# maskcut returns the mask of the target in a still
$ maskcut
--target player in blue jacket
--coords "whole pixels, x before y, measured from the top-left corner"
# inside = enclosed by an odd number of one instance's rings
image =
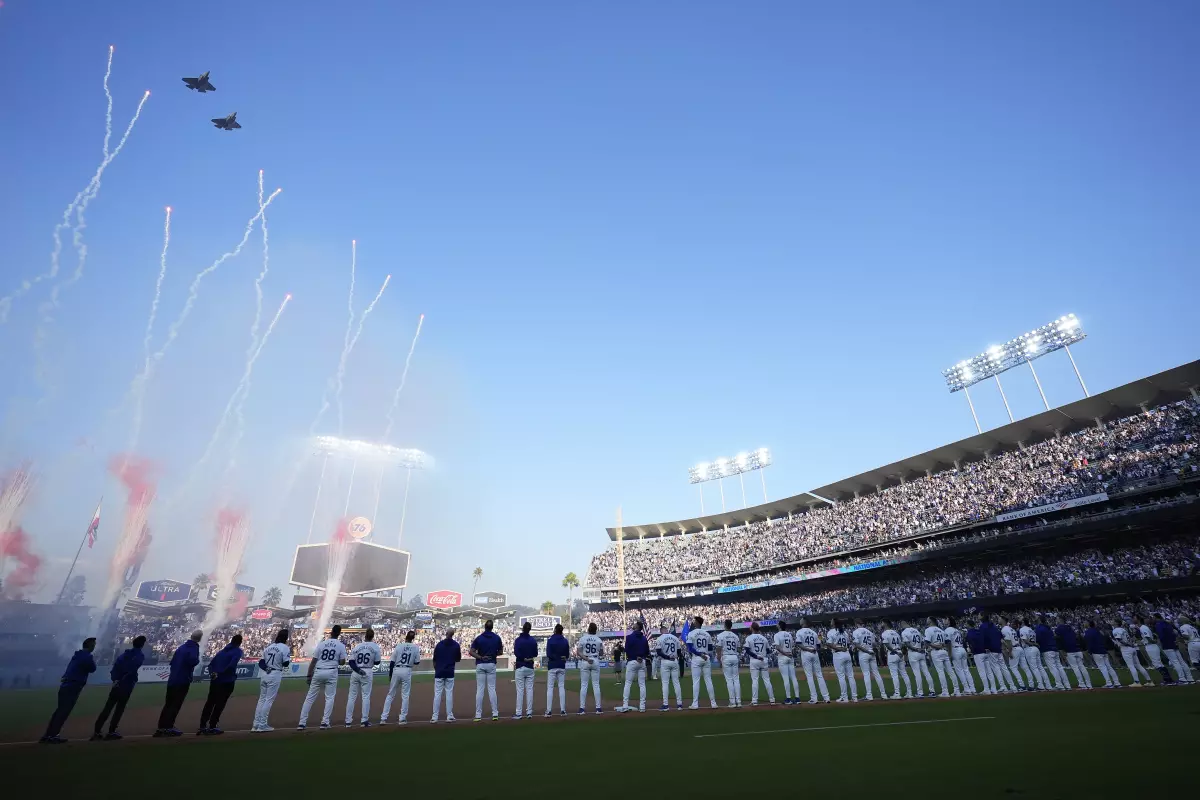
[[[159,737],[169,736],[174,737],[181,736],[183,732],[175,727],[177,716],[188,694],[193,678],[195,667],[200,664],[199,643],[203,635],[201,630],[194,630],[187,641],[177,648],[171,659],[164,703],[154,736]]]
[[[1122,685],[1118,676],[1109,659],[1108,646],[1108,638],[1097,628],[1094,620],[1088,620],[1088,627],[1084,630],[1083,637],[1086,648],[1092,659],[1105,681],[1104,688],[1120,688]]]
[[[455,677],[455,664],[461,660],[461,649],[459,643],[454,640],[455,628],[449,628],[446,632],[444,639],[435,646],[432,660],[435,668],[434,699],[432,723],[438,723],[442,699],[444,694],[448,724],[455,721],[453,706],[453,693]]]
[[[244,654],[241,648],[242,636],[239,634],[232,637],[230,641],[212,660],[209,665],[210,681],[209,693],[202,710],[197,735],[220,735],[224,732],[219,727],[219,719],[228,700],[233,691],[237,677],[237,668]]]
[[[1059,658],[1058,644],[1054,633],[1043,617],[1039,617],[1035,629],[1035,640],[1042,657],[1043,665],[1054,685],[1055,690],[1067,690],[1071,688],[1068,678]]]
[[[146,641],[146,636],[136,636],[131,643],[131,647],[118,656],[110,671],[112,686],[108,697],[102,710],[95,723],[91,741],[106,740],[118,740],[123,737],[117,730],[126,705],[138,681],[138,672],[144,661],[143,647]],[[102,729],[110,714],[112,715],[108,734],[104,736]]]
[[[634,630],[625,638],[625,647],[627,659],[622,705],[618,710],[622,712],[633,711],[629,704],[632,683],[636,678],[639,688],[639,711],[645,711],[646,699],[646,669],[645,660],[649,655],[649,645],[642,630],[642,624],[640,620],[634,623]]]
[[[998,691],[1016,692],[1016,686],[1003,654],[1003,635],[1001,631],[992,621],[988,614],[983,614],[979,629],[988,658],[988,662]]]
[[[546,711],[544,716],[548,717],[552,715],[554,689],[557,684],[559,697],[560,716],[566,716],[565,700],[566,701],[565,685],[566,663],[570,653],[570,646],[568,641],[562,633],[563,629],[561,624],[556,624],[553,635],[547,641],[546,650],[548,673]]]
[[[536,660],[538,655],[538,643],[530,634],[532,623],[524,622],[520,636],[515,639],[513,647],[515,659],[516,708],[513,719],[519,720],[523,718],[532,718],[533,704],[533,690]]]
[[[503,645],[499,636],[493,632],[493,620],[486,620],[484,626],[485,630],[471,643],[470,654],[476,661],[476,699],[475,722],[481,721],[482,717],[484,691],[487,690],[493,721],[499,721],[499,712],[496,691],[496,660],[503,651]]]
[[[1154,617],[1153,628],[1158,639],[1162,654],[1167,660],[1167,664],[1175,671],[1178,683],[1189,684],[1195,682],[1190,669],[1179,653],[1177,643],[1178,639],[1176,626],[1165,620],[1160,613],[1156,613]],[[1169,676],[1166,665],[1161,671]]]
[[[96,644],[96,638],[88,638],[83,641],[81,648],[74,653],[61,679],[57,706],[50,719],[46,732],[39,742],[47,744],[60,744],[69,741],[60,735],[61,728],[70,714],[87,682],[89,675],[96,671],[96,665],[92,654]]]

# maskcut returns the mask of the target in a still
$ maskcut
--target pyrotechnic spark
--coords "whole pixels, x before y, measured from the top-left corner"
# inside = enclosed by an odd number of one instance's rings
[[[240,573],[246,548],[251,532],[249,523],[243,512],[229,508],[221,508],[217,516],[216,569],[214,580],[216,591],[216,599],[201,625],[203,635],[200,645],[202,653],[212,631],[227,621],[231,603],[235,600],[235,590],[236,580]]]
[[[19,523],[21,509],[28,495],[30,488],[30,480],[28,472],[23,469],[17,469],[5,476],[3,484],[0,488],[0,533],[16,527]]]
[[[17,567],[4,577],[2,596],[14,599],[22,598],[24,589],[34,584],[41,564],[41,559],[31,551],[28,537],[20,527],[0,531],[0,574],[4,571],[7,560],[11,558],[17,560]]]
[[[352,256],[350,268],[350,284],[348,298],[348,319],[344,337],[343,348],[339,356],[339,365],[344,362],[348,355],[354,319],[354,311],[353,304],[356,275],[356,240],[352,240]],[[321,405],[310,427],[310,436],[315,435],[317,427],[330,405],[330,393],[336,385],[336,376],[331,376],[327,383],[322,395]]]
[[[245,432],[244,405],[249,395],[252,372],[255,364],[292,297],[290,293],[285,296],[255,349],[248,359],[241,379],[230,399],[230,403],[237,402],[234,408],[235,426],[229,447],[229,462],[226,469],[226,476],[235,468],[239,443]]]
[[[148,375],[150,370],[152,333],[161,296],[161,290],[167,267],[167,256],[170,240],[170,228],[172,208],[167,206],[164,227],[163,245],[160,257],[160,268],[156,282],[155,289],[143,339],[143,351],[144,361],[141,375]],[[134,410],[131,436],[127,451],[132,452],[136,447],[140,434],[144,407],[145,389],[145,381],[136,380],[133,387],[134,397]]]
[[[102,612],[112,610],[126,584],[130,569],[137,565],[144,556],[150,540],[149,528],[147,524],[150,508],[155,496],[155,486],[152,481],[153,469],[149,462],[129,454],[115,456],[110,462],[110,471],[127,487],[127,495],[125,515],[110,564],[109,578],[103,601],[99,607]]]
[[[344,424],[344,412],[342,400],[342,394],[347,361],[349,356],[361,335],[366,320],[373,310],[385,291],[392,275],[388,274],[374,298],[361,315],[353,336],[350,340],[347,348],[343,351],[336,374],[336,388],[335,397],[338,414],[338,426],[339,436],[342,432]]]
[[[424,314],[419,317],[418,325],[407,355],[401,377],[386,416],[386,426],[380,442],[386,445],[394,426],[395,420],[394,416],[397,409],[402,392],[405,387],[412,359],[423,325]],[[377,519],[383,473],[383,467],[381,467],[379,475],[375,483],[375,496],[373,521]]]
[[[105,124],[105,135],[103,143],[103,157],[107,158],[109,154],[109,148],[112,132],[112,113],[113,101],[109,86],[109,79],[111,74],[114,46],[110,45],[105,75],[103,81],[103,86],[107,102]]]
[[[257,345],[258,332],[261,321],[263,296],[262,285],[269,271],[269,250],[267,220],[263,203],[264,190],[263,185],[264,172],[260,169],[258,175],[258,204],[260,211],[260,229],[262,234],[263,252],[262,268],[254,283],[255,295],[255,311],[250,330],[250,340],[246,355],[248,360]]]
[[[318,624],[310,629],[303,648],[304,652],[311,655],[321,640],[335,608],[346,568],[348,564],[354,540],[349,534],[348,520],[343,518],[339,521],[329,544],[327,566],[327,582],[318,617]]]

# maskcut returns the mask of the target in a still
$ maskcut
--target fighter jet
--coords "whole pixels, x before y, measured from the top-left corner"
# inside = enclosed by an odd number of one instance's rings
[[[182,78],[189,89],[196,90],[201,93],[209,91],[215,91],[215,87],[209,82],[209,72],[207,71],[195,78]]]
[[[243,127],[236,121],[236,112],[235,112],[223,118],[215,118],[211,120],[216,127],[227,131]]]

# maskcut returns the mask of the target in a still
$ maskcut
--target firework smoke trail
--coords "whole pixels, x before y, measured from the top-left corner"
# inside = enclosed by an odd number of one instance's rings
[[[344,426],[344,412],[342,400],[342,394],[347,360],[362,333],[366,319],[371,313],[382,296],[390,281],[390,273],[385,279],[373,300],[362,313],[353,336],[344,350],[340,359],[336,375],[335,399],[338,413],[338,431],[340,436]]]
[[[5,477],[0,493],[0,533],[18,527],[20,511],[28,495],[30,488],[30,479],[27,471],[23,469],[17,469]]]
[[[163,246],[160,257],[160,269],[157,277],[154,294],[143,339],[143,348],[144,362],[142,371],[139,376],[148,376],[150,370],[152,333],[161,297],[161,290],[167,267],[167,255],[170,242],[170,226],[172,209],[168,205],[165,216]],[[132,452],[136,447],[142,423],[146,385],[144,380],[135,379],[133,387],[134,399],[134,412],[130,441],[126,450]]]
[[[24,594],[23,590],[35,584],[42,560],[30,550],[29,538],[20,526],[0,532],[0,574],[4,570],[7,560],[11,558],[17,560],[17,567],[5,576],[1,596],[13,599],[21,599]]]
[[[356,240],[352,240],[352,256],[350,268],[350,285],[348,299],[348,319],[344,336],[343,349],[339,356],[339,365],[348,357],[354,318],[353,301],[354,297],[356,274]],[[330,405],[330,392],[335,387],[336,377],[331,376],[322,394],[321,405],[310,426],[310,437],[316,434],[317,428]]]
[[[311,655],[321,640],[332,616],[339,594],[344,574],[350,558],[354,541],[349,534],[348,520],[342,518],[338,523],[329,545],[327,568],[327,582],[318,617],[318,623],[310,629],[305,641],[303,652]]]
[[[220,508],[217,516],[216,569],[214,577],[216,588],[216,601],[201,624],[203,635],[200,645],[201,653],[205,648],[212,632],[228,620],[231,605],[235,599],[235,585],[241,569],[250,534],[250,525],[243,512],[230,508]]]
[[[112,134],[112,115],[113,101],[109,85],[109,79],[111,74],[114,46],[110,45],[105,75],[103,81],[103,88],[105,93],[106,99],[105,135],[103,143],[103,155],[106,159],[109,154],[109,146]]]
[[[130,568],[136,566],[149,544],[149,531],[147,522],[151,505],[155,497],[155,486],[153,482],[153,468],[149,462],[129,454],[115,456],[110,462],[109,469],[126,487],[127,495],[125,516],[110,564],[109,577],[104,596],[98,610],[105,612],[112,610],[124,589]]]
[[[380,442],[386,444],[394,426],[395,420],[394,416],[402,393],[405,386],[412,359],[423,326],[424,314],[419,317],[418,325],[407,355],[399,384],[394,394],[392,402],[386,414],[386,426]],[[376,521],[379,504],[383,472],[382,468],[375,483],[375,511],[371,521]]]

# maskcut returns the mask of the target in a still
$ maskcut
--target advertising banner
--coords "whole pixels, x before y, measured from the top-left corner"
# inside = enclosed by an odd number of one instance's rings
[[[157,602],[171,602],[187,600],[190,594],[191,584],[170,580],[155,580],[140,582],[136,596],[140,599]]]
[[[234,590],[235,594],[244,596],[247,602],[252,601],[255,590],[255,587],[239,584],[235,584]],[[210,602],[215,602],[217,593],[217,585],[209,586],[207,597]]]
[[[473,599],[473,605],[480,608],[501,608],[507,605],[507,597],[506,593],[490,591],[475,592]]]
[[[426,597],[426,605],[431,608],[442,609],[456,608],[462,606],[462,594],[458,592],[446,590],[438,590],[440,591],[429,592]]]
[[[531,623],[531,633],[550,633],[556,625],[561,624],[561,617],[549,615],[532,615],[519,617],[519,627],[523,627],[526,622]]]
[[[1046,514],[1089,504],[1107,501],[1108,497],[1106,492],[1099,493],[1070,499],[1032,508],[1022,509],[997,515],[996,522],[1002,522]]]

